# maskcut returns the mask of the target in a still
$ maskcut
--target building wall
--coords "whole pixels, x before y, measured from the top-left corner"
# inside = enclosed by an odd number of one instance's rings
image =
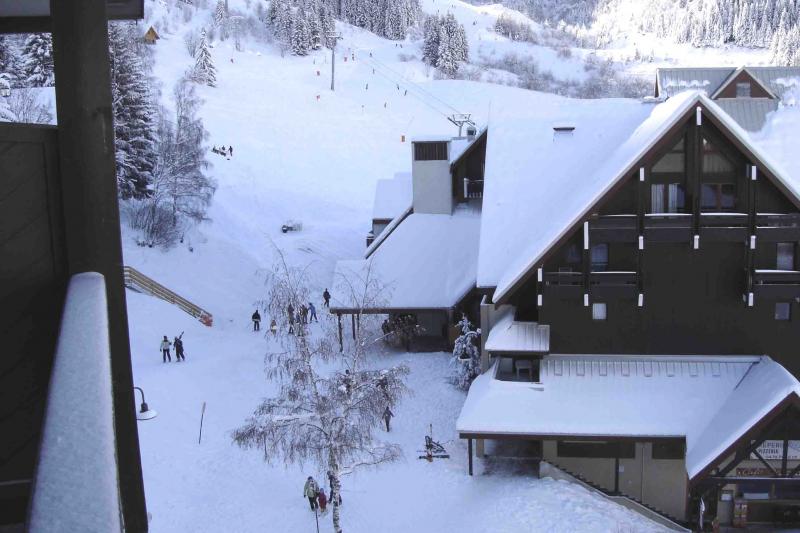
[[[756,98],[772,98],[770,94],[763,89],[761,85],[754,80],[747,72],[742,71],[721,91],[717,98],[736,98],[736,87],[737,83],[749,82],[751,85],[751,97]]]
[[[653,507],[673,517],[680,519],[685,518],[687,481],[684,460],[658,460],[652,458],[652,444],[648,442],[636,442],[634,457],[629,459],[619,459],[619,492]],[[543,459],[555,465],[578,475],[609,492],[615,491],[615,458],[589,458],[559,457],[557,453],[557,441],[543,441]]]
[[[413,207],[414,213],[433,214],[451,214],[453,209],[453,195],[450,171],[449,160],[436,160],[432,161],[413,161],[412,166],[413,194]]]

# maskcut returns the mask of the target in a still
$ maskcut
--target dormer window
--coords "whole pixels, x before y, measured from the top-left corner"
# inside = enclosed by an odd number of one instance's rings
[[[416,142],[414,145],[414,161],[420,161],[447,160],[447,142]]]
[[[747,98],[751,97],[751,82],[741,82],[736,84],[736,98]]]

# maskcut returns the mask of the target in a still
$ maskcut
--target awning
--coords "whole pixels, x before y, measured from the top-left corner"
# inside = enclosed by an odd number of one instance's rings
[[[485,349],[491,353],[526,354],[544,354],[549,352],[550,326],[539,324],[535,322],[514,321],[514,310],[510,309],[491,329],[486,342]]]

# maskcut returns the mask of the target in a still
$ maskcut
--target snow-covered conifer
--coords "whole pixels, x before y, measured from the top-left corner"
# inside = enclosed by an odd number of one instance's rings
[[[293,16],[292,25],[291,44],[292,54],[302,56],[307,55],[310,48],[310,35],[308,25],[305,14],[300,10],[298,9]]]
[[[196,60],[192,75],[193,80],[199,83],[212,87],[216,87],[216,69],[213,62],[206,37],[205,28],[201,33],[200,40],[197,47],[196,54]]]
[[[0,121],[12,122],[16,120],[16,117],[11,110],[7,103],[7,98],[0,96]],[[0,93],[11,90],[11,77],[6,73],[0,71]]]
[[[45,87],[54,85],[52,38],[49,33],[38,33],[29,35],[24,44],[22,55],[22,79],[27,85],[37,87]]]
[[[453,352],[452,363],[455,368],[455,373],[453,377],[453,382],[460,390],[468,390],[472,382],[480,373],[480,351],[478,345],[478,338],[480,332],[475,330],[466,316],[462,316],[462,318],[457,325],[460,329],[461,335],[456,339]]]

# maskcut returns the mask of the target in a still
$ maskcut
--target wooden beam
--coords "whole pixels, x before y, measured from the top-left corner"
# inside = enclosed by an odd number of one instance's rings
[[[338,336],[340,345],[340,352],[343,352],[343,334],[342,319],[342,315],[341,313],[337,313],[338,332]]]
[[[472,439],[470,437],[468,440],[468,473],[471,477],[473,474],[473,459],[472,455],[473,455]]]
[[[756,449],[751,452],[757,459],[772,473],[774,477],[780,477],[780,475],[763,457]]]
[[[62,194],[69,273],[100,272],[106,279],[116,440],[122,510],[125,530],[132,533],[147,531],[148,526],[133,386],[122,254],[115,162],[115,151],[108,47],[106,0],[50,0],[51,16]]]

